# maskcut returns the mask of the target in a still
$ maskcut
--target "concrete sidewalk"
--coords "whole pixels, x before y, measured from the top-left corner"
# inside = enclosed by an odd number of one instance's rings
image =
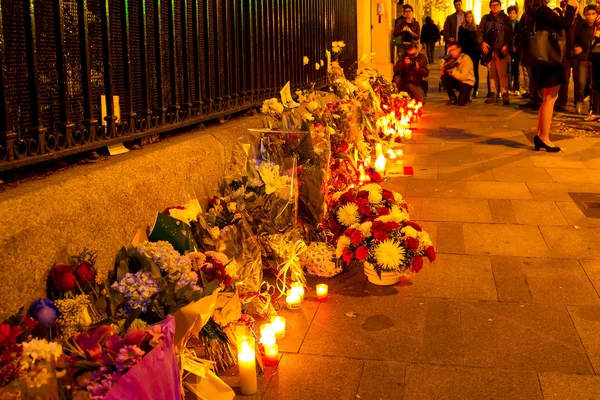
[[[431,234],[438,251],[438,261],[428,265],[409,282],[392,287],[378,287],[367,283],[362,271],[349,272],[328,281],[331,293],[328,303],[316,303],[310,296],[299,312],[281,311],[288,320],[288,336],[278,342],[283,355],[280,365],[260,377],[261,392],[253,398],[272,399],[556,399],[600,399],[600,385],[600,287],[600,219],[586,218],[571,198],[569,192],[600,192],[600,139],[578,138],[552,138],[564,150],[556,155],[533,151],[532,139],[537,115],[524,113],[514,106],[485,105],[483,97],[464,107],[445,107],[446,94],[437,92],[438,71],[430,79],[429,101],[413,141],[405,145],[404,165],[414,166],[414,177],[392,178],[386,185],[404,195],[411,206],[411,216]],[[224,377],[234,387],[235,376]],[[347,317],[348,312],[358,313],[355,318]],[[485,97],[485,79],[481,95]]]

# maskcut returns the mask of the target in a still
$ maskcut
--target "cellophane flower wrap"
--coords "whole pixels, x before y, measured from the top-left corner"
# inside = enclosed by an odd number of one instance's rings
[[[428,234],[417,224],[410,221],[406,205],[399,194],[387,190],[376,184],[369,184],[346,192],[337,197],[331,208],[330,219],[328,225],[334,232],[338,232],[336,250],[336,256],[341,264],[346,268],[354,264],[366,262],[371,263],[379,276],[384,271],[396,271],[402,273],[421,271],[423,264],[423,257],[427,257],[430,261],[434,261],[436,257],[435,250]]]

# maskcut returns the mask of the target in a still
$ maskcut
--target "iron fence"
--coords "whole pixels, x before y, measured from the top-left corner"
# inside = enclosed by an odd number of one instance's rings
[[[340,61],[348,68],[357,58],[356,0],[0,0],[0,171],[61,157],[192,125],[259,105],[265,99],[276,96],[289,79],[292,90],[326,83],[326,68],[316,70],[315,63],[325,58],[325,51],[335,39],[347,43]],[[312,61],[308,66],[303,66],[304,55]]]

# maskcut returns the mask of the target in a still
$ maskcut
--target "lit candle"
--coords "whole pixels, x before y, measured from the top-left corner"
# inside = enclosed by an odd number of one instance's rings
[[[239,372],[240,390],[243,395],[254,395],[257,391],[257,379],[254,344],[255,346],[254,338],[250,336],[243,336],[238,339],[238,358]]]
[[[265,355],[264,360],[264,364],[268,366],[272,366],[277,365],[279,360],[278,345],[275,344],[271,346],[264,346]]]
[[[296,293],[301,299],[302,301],[304,298],[304,293],[305,295],[303,283],[299,282],[293,282],[291,285],[290,293]]]
[[[317,301],[322,302],[326,302],[328,298],[328,285],[324,284],[318,284],[316,287],[317,297]]]
[[[276,316],[271,319],[271,324],[273,329],[275,333],[275,338],[280,339],[284,337],[285,337],[286,329],[286,319],[280,316]]]
[[[273,328],[272,324],[268,323],[266,324],[262,324],[260,328],[261,336],[261,338],[260,342],[265,345],[271,345],[275,343],[275,331]]]
[[[404,132],[404,138],[407,140],[411,140],[412,137],[412,133],[410,129],[406,129]]]
[[[293,292],[286,297],[286,304],[288,309],[293,310],[299,309],[301,304],[301,299],[300,297],[297,293]]]
[[[386,157],[381,154],[380,154],[375,163],[375,169],[379,172],[381,173],[385,171],[386,167],[387,161]]]

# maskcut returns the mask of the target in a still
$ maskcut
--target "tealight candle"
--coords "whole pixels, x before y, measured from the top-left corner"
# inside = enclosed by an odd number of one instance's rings
[[[318,284],[316,287],[317,297],[317,301],[322,302],[326,302],[328,298],[328,285],[324,284]]]
[[[264,345],[267,346],[271,346],[275,344],[276,343],[275,334],[275,330],[274,330],[272,325],[270,324],[262,324],[260,328],[261,336],[260,342]]]
[[[278,345],[274,344],[271,346],[264,346],[265,355],[264,358],[264,364],[268,366],[272,366],[277,365],[279,360]]]
[[[303,284],[299,282],[293,282],[291,285],[290,294],[294,293],[298,294],[302,301],[304,299],[304,295],[305,293]]]
[[[256,368],[255,351],[254,347],[255,345],[254,338],[250,336],[243,336],[238,339],[238,358],[239,372],[240,390],[243,395],[254,395],[257,391],[257,381]]]
[[[297,293],[294,292],[290,293],[286,298],[286,304],[288,309],[293,310],[299,309],[301,304],[301,299],[300,297]]]
[[[272,327],[275,332],[275,338],[280,339],[284,337],[285,337],[286,329],[286,319],[280,316],[276,316],[271,319],[271,325]]]

